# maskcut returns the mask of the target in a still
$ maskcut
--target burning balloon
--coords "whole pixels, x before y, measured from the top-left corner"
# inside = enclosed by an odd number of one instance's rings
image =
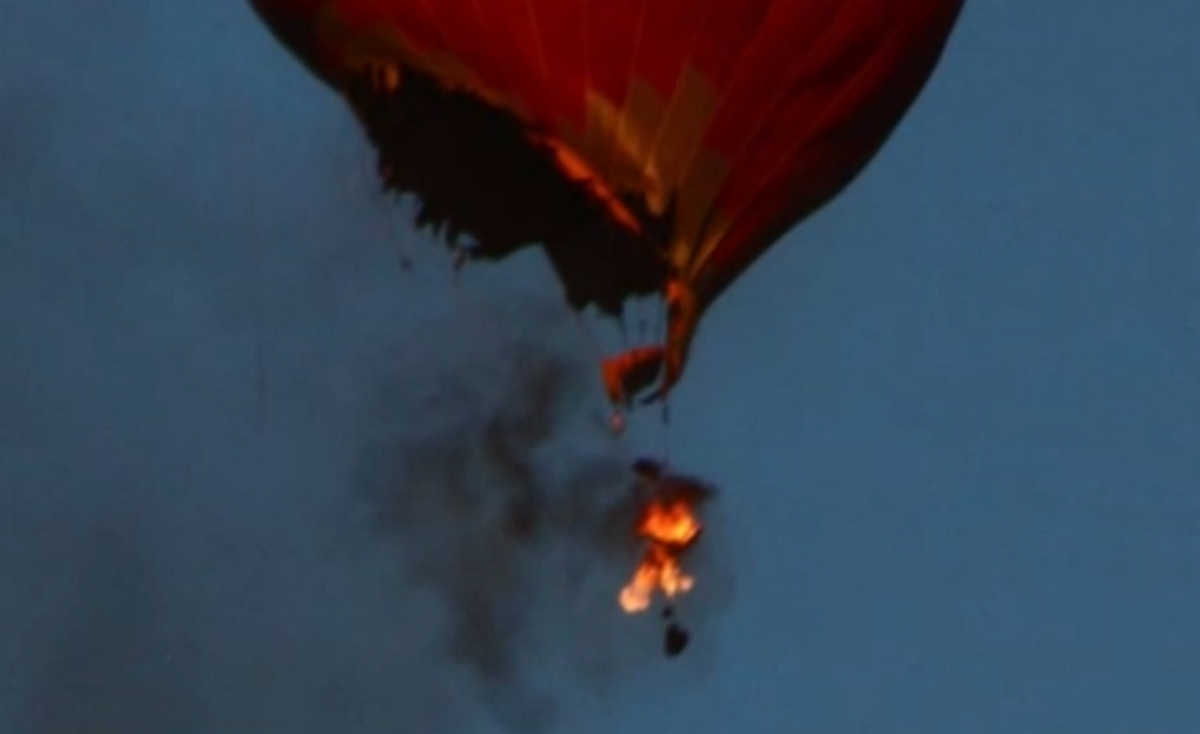
[[[662,312],[662,333],[651,343],[600,359],[600,378],[615,412],[609,429],[619,436],[629,407],[665,399],[685,373],[693,338],[709,308],[790,230],[838,196],[873,161],[933,75],[965,0],[609,0],[249,0],[269,29],[318,77],[344,97],[376,151],[383,189],[418,200],[414,225],[431,229],[454,253],[456,269],[469,261],[498,261],[528,247],[540,247],[560,280],[568,306],[622,320],[631,301],[653,296]],[[708,492],[698,481],[662,473],[657,465],[648,475],[636,533],[646,552],[617,601],[629,614],[646,610],[657,593],[672,601],[696,584],[681,563],[703,529],[695,511]],[[686,645],[687,633],[672,620],[667,642],[668,655]]]
[[[667,322],[660,343],[611,356],[600,365],[605,387],[615,406],[665,398],[686,369],[691,341],[707,310],[784,234],[840,194],[872,161],[933,75],[964,0],[609,0],[249,0],[280,41],[349,103],[378,153],[380,175],[386,190],[419,198],[416,224],[442,235],[459,260],[500,260],[528,246],[542,247],[562,283],[569,306],[620,318],[629,299],[652,295],[661,299]],[[458,249],[458,235],[470,235],[476,246]]]

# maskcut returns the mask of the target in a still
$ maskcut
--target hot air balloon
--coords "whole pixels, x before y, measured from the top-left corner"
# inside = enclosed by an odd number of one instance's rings
[[[964,0],[250,0],[269,27],[311,70],[345,97],[378,151],[381,176],[387,188],[419,197],[418,224],[432,227],[454,242],[461,233],[474,239],[462,257],[495,260],[527,246],[543,247],[574,309],[594,307],[616,317],[632,297],[660,294],[667,305],[664,343],[628,351],[604,360],[602,374],[609,396],[616,405],[663,397],[680,378],[697,324],[707,308],[784,233],[833,198],[867,165],[909,108],[936,67]]]

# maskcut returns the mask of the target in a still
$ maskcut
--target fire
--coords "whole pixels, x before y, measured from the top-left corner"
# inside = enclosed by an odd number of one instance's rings
[[[632,614],[646,610],[655,591],[659,590],[668,598],[687,592],[694,586],[694,579],[684,572],[679,562],[679,556],[696,540],[702,529],[689,501],[677,498],[670,501],[652,500],[645,508],[636,529],[637,534],[648,542],[647,550],[629,583],[622,590],[618,598],[621,609]]]

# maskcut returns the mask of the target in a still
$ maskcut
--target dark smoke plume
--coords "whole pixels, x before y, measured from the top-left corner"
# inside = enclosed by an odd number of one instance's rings
[[[547,668],[577,676],[583,683],[610,678],[620,669],[654,656],[615,607],[615,594],[638,556],[632,537],[631,477],[627,458],[619,452],[595,413],[596,382],[591,366],[571,354],[568,325],[552,319],[561,309],[516,301],[477,311],[460,323],[462,339],[424,352],[424,362],[386,385],[376,401],[374,431],[360,467],[361,486],[379,532],[399,551],[408,583],[433,593],[445,604],[445,655],[468,671],[499,719],[521,730],[542,730],[551,722],[557,691],[539,688],[536,678]]]

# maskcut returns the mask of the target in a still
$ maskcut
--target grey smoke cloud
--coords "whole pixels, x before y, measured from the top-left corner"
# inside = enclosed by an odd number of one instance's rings
[[[270,39],[242,3],[62,2],[8,4],[0,13],[0,629],[0,729],[17,732],[470,731],[563,729],[566,713],[658,656],[658,626],[620,618],[612,599],[635,554],[624,541],[621,501],[628,457],[604,433],[588,355],[563,313],[549,268],[532,256],[468,273],[469,287],[452,288],[448,263],[398,222],[404,208],[386,204],[374,190],[371,156],[349,115]],[[401,251],[416,260],[412,273],[399,268]]]

